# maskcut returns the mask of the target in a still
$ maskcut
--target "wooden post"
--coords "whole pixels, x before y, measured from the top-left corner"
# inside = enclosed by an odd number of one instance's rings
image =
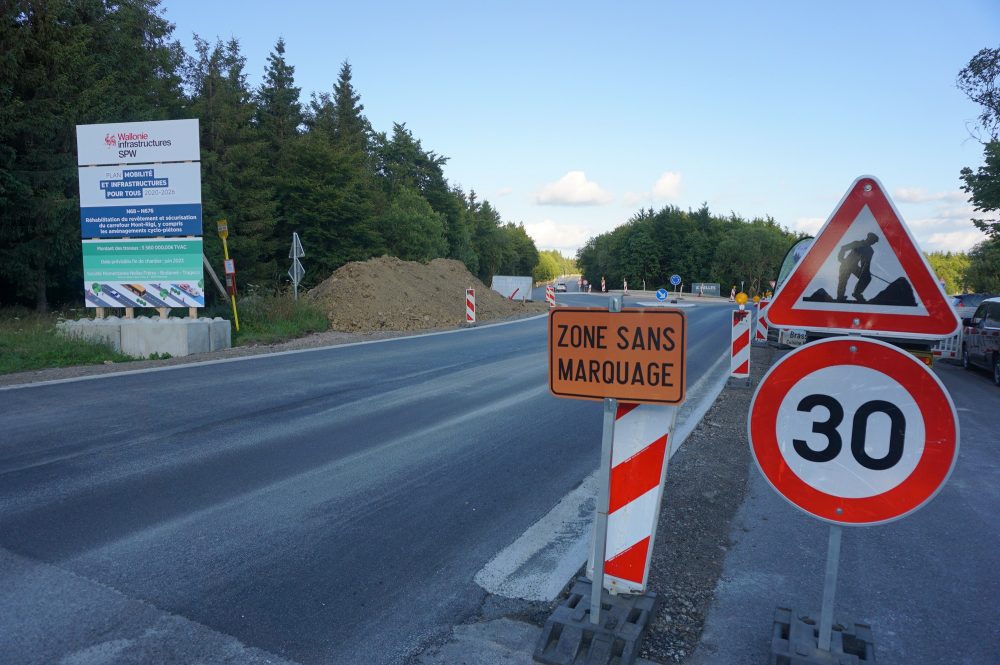
[[[169,308],[163,307],[157,309],[160,319],[163,320],[167,319],[169,315]]]
[[[135,314],[134,312],[134,308],[130,307],[126,307],[125,310],[125,318],[128,319],[134,319]]]
[[[198,309],[195,307],[189,307],[189,312],[188,314],[190,319],[197,319],[198,317]]]
[[[97,307],[95,313],[95,318],[98,319],[104,319],[105,317],[105,308],[103,307]]]

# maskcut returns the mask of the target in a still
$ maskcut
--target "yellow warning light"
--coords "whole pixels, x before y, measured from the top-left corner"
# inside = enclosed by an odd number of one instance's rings
[[[740,305],[744,305],[748,302],[748,297],[746,293],[742,292],[736,294],[735,299],[736,303]]]
[[[761,299],[759,295],[755,295],[753,298],[753,302],[756,304],[759,303],[760,299]]]

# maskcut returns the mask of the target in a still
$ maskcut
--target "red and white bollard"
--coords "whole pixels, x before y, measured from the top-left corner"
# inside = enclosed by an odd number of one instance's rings
[[[554,287],[550,285],[546,285],[545,298],[547,305],[551,308],[556,306],[555,295]]]
[[[749,380],[750,354],[750,311],[743,309],[733,310],[732,317],[731,370],[730,379],[744,379]]]
[[[466,291],[466,323],[476,323],[475,290],[469,287]]]
[[[613,593],[640,594],[646,589],[659,511],[669,458],[670,441],[677,410],[674,406],[619,403],[615,417],[612,452],[604,567],[604,588]],[[593,578],[593,550],[588,565],[588,574]]]
[[[754,337],[754,343],[767,344],[769,324],[766,319],[766,310],[770,300],[762,299],[757,303],[756,322]]]

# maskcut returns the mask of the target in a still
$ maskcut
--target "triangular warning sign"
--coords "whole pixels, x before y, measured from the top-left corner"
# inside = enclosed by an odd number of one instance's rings
[[[900,216],[878,180],[871,176],[862,176],[853,183],[804,256],[775,295],[768,310],[767,319],[774,326],[822,332],[855,333],[916,338],[940,338],[955,334],[960,324],[941,287]]]

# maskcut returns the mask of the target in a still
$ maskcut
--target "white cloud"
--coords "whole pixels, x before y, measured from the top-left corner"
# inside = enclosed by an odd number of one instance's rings
[[[640,203],[658,201],[671,201],[679,198],[682,178],[681,173],[673,171],[668,171],[661,174],[652,187],[651,191],[645,192],[626,192],[621,199],[624,206],[630,207]]]
[[[496,197],[504,197],[509,195],[514,192],[512,187],[504,187],[496,191]]]
[[[986,238],[985,234],[974,228],[969,230],[932,233],[923,240],[917,239],[921,249],[926,252],[937,251],[967,251]]]
[[[679,172],[669,171],[662,174],[653,186],[652,193],[652,197],[659,200],[672,200],[677,199],[680,193],[681,175]]]
[[[613,195],[605,190],[598,184],[587,180],[584,171],[570,171],[557,181],[544,186],[536,195],[536,202],[543,205],[603,205],[612,201]]]
[[[792,231],[815,236],[825,222],[825,218],[813,217],[795,219],[789,226]]]
[[[590,230],[580,225],[558,223],[550,219],[546,219],[539,223],[525,224],[525,230],[534,241],[539,250],[557,249],[565,255],[575,256],[577,250],[584,245],[593,234]]]
[[[960,191],[932,193],[927,192],[924,188],[914,187],[902,187],[896,189],[893,195],[893,200],[902,203],[924,203],[938,201],[958,202],[967,200],[967,195]]]

